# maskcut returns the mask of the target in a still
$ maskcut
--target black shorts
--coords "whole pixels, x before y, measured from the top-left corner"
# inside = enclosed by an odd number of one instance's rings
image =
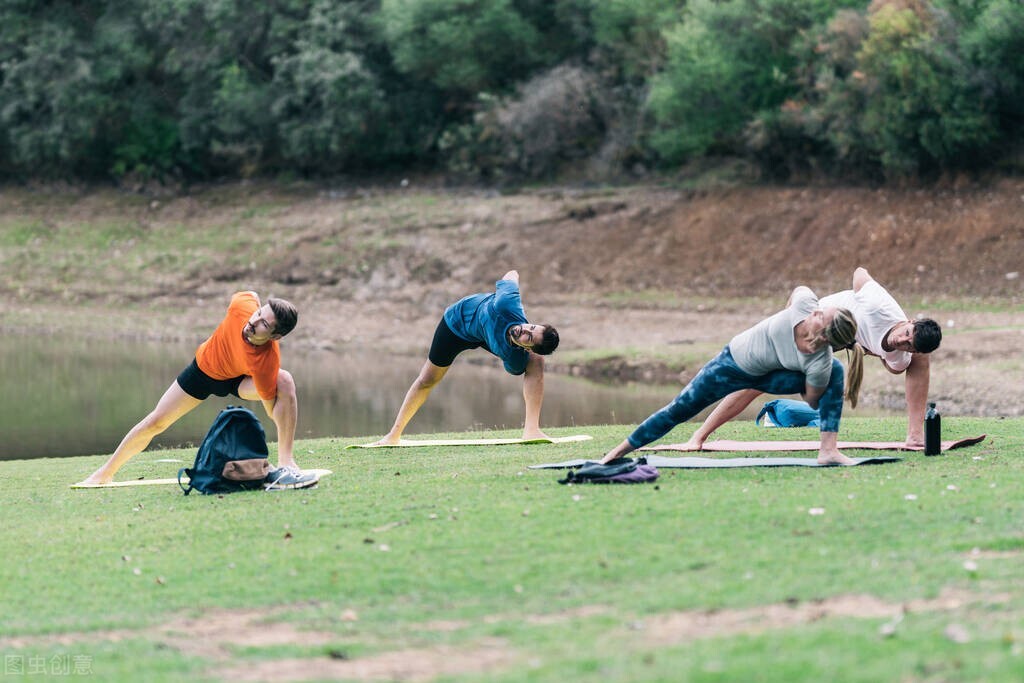
[[[482,347],[488,350],[486,345],[481,342],[471,342],[463,339],[454,333],[442,317],[436,328],[428,356],[428,360],[435,365],[441,367],[449,367],[459,353],[468,350]]]
[[[186,393],[199,400],[204,400],[212,394],[222,397],[232,395],[241,398],[238,393],[239,386],[244,378],[244,376],[223,380],[218,380],[209,376],[200,369],[195,358],[192,363],[177,376],[177,383]]]

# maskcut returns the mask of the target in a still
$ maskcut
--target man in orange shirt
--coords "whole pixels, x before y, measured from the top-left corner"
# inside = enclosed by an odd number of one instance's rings
[[[146,448],[152,439],[200,404],[213,393],[219,396],[234,395],[245,400],[260,400],[276,424],[278,436],[278,468],[275,479],[283,477],[282,483],[304,483],[292,454],[297,417],[297,400],[295,384],[290,373],[281,369],[278,340],[290,332],[297,322],[297,309],[284,299],[271,298],[262,306],[256,292],[237,292],[232,298],[225,317],[211,336],[198,347],[195,358],[168,388],[153,411],[127,433],[109,460],[82,483],[89,484],[109,483],[119,468],[129,459]]]

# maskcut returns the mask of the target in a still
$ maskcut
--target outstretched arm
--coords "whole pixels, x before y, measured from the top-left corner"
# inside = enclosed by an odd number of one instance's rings
[[[621,457],[623,457],[635,450],[635,448],[629,443],[628,439],[626,439],[602,457],[599,463],[604,464]]]
[[[541,430],[539,426],[541,407],[543,401],[544,385],[544,357],[530,352],[528,358],[526,370],[524,374],[523,394],[525,405],[525,415],[523,439],[549,438]]]
[[[906,371],[905,384],[905,393],[907,406],[908,424],[906,445],[911,446],[924,446],[923,426],[930,381],[930,360],[928,354],[915,353]]]
[[[855,269],[853,277],[852,288],[857,293],[865,284],[873,279],[865,268],[859,267]]]

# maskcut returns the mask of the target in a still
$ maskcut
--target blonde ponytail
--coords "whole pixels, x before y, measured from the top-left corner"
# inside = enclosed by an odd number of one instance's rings
[[[863,362],[864,350],[856,341],[857,324],[851,312],[844,308],[837,308],[833,319],[823,332],[824,337],[833,350],[847,349],[847,362],[846,397],[849,401],[852,409],[856,407],[863,375]]]
[[[847,365],[848,367],[846,385],[846,397],[850,404],[850,408],[856,408],[858,401],[860,389],[863,377],[863,367],[864,349],[858,344],[854,343],[852,346],[847,348]]]

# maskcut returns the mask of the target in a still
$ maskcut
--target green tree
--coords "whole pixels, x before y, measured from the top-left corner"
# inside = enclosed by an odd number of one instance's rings
[[[676,25],[680,21],[684,3],[677,0],[585,0],[590,7],[593,39],[602,65],[607,65],[622,74],[622,78],[643,80],[658,72],[665,62],[667,47],[663,27]]]
[[[994,107],[1003,137],[1021,140],[1020,128],[1024,123],[1024,4],[1016,0],[990,0],[969,28],[965,31],[962,41],[963,51],[966,56],[980,71],[982,86],[995,100]]]
[[[734,152],[740,148],[743,130],[758,112],[774,109],[797,91],[792,72],[795,63],[790,47],[803,31],[821,22],[839,7],[852,4],[852,0],[690,0],[683,21],[665,30],[668,55],[664,70],[653,78],[648,104],[657,126],[651,137],[654,148],[667,163],[678,163],[691,156],[709,153]]]
[[[119,77],[117,64],[109,64],[110,69],[99,68],[96,48],[92,42],[92,25],[95,21],[95,3],[59,3],[43,10],[32,3],[17,3],[2,10],[3,43],[0,67],[0,129],[3,133],[9,168],[13,171],[29,170],[36,176],[64,176],[79,172],[88,173],[102,166],[105,155],[104,132],[116,108],[116,102],[104,92],[108,82]]]
[[[862,126],[867,142],[877,154],[888,173],[899,175],[931,174],[949,166],[969,166],[992,142],[995,129],[988,104],[969,66],[956,53],[957,28],[948,15],[924,0],[908,3],[880,3],[869,18],[870,32],[858,55],[865,92]]]
[[[524,19],[509,0],[381,0],[380,18],[384,36],[397,68],[402,72],[428,82],[463,101],[471,100],[478,92],[504,90],[546,60],[541,49],[541,36],[537,29]]]

